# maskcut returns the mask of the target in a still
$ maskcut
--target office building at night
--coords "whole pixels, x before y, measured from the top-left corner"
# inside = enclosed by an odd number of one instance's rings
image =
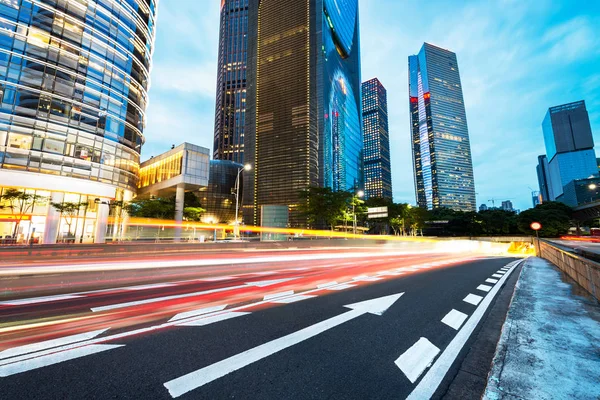
[[[137,188],[140,152],[144,139],[143,134],[155,30],[156,4],[154,0],[109,2],[82,2],[14,0],[0,2],[0,186],[3,194],[12,189],[35,196],[36,201],[26,211],[20,224],[15,224],[10,204],[6,204],[0,220],[0,235],[14,234],[17,242],[31,238],[47,244],[62,240],[70,242],[104,242],[109,213],[114,211],[114,200],[131,200]],[[73,203],[82,205],[72,222],[68,224],[53,204]]]
[[[362,151],[360,56],[358,0],[335,1],[331,0],[249,0],[249,19],[245,145],[244,163],[252,164],[252,170],[245,174],[245,223],[259,225],[261,205],[284,205],[289,207],[289,222],[291,226],[306,226],[306,219],[297,211],[303,200],[299,192],[313,186],[330,187],[334,190],[363,190]]]
[[[376,78],[362,83],[362,108],[364,151],[364,171],[365,199],[374,198],[383,198],[392,200],[392,185],[389,134],[388,125],[387,92],[385,88],[378,79]]]
[[[563,193],[563,188],[573,180],[590,178],[598,175],[598,168],[590,122],[585,101],[571,103],[549,108],[542,125],[545,147],[546,147],[547,171],[545,177],[549,201],[559,200]],[[544,189],[541,185],[545,182],[540,180],[540,190],[545,197]],[[538,165],[538,180],[540,170]]]
[[[222,0],[221,4],[218,59],[216,103],[213,158],[217,160],[227,160],[243,164],[244,156],[244,135],[246,96],[246,69],[248,34],[248,0]]]
[[[550,201],[551,196],[550,191],[551,189],[549,185],[549,171],[548,160],[545,154],[538,156],[538,164],[536,168],[537,175],[538,179],[538,183],[540,190],[540,195],[542,202],[546,201]]]
[[[409,104],[410,108],[413,162],[415,181],[416,197],[418,206],[426,209],[443,208],[465,211],[476,211],[475,188],[470,143],[461,82],[456,54],[450,51],[425,43],[418,54],[409,57]]]

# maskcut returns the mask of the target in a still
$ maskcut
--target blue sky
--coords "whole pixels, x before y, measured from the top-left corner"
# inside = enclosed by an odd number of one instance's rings
[[[394,200],[398,202],[415,203],[410,143],[407,77],[407,56],[418,52],[424,40],[457,53],[463,87],[472,148],[478,205],[494,198],[501,200],[511,198],[516,208],[525,209],[531,207],[529,186],[537,190],[536,164],[538,155],[544,153],[541,123],[549,106],[586,99],[596,143],[600,143],[600,1],[561,0],[434,1],[360,0],[361,17],[362,79],[378,77],[388,90]],[[220,0],[160,0],[157,33],[143,160],[167,150],[171,145],[187,141],[212,149]]]

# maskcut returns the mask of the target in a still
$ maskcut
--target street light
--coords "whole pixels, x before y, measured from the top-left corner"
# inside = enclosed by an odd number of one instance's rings
[[[594,183],[592,183],[587,187],[591,190],[595,190],[597,187],[598,186]]]
[[[238,217],[239,211],[239,192],[240,180],[240,176],[243,171],[249,171],[253,168],[250,164],[246,164],[241,168],[238,171],[236,179],[236,207],[235,211],[234,234],[234,239],[237,239],[239,236],[239,221]]]
[[[354,199],[352,204],[353,208],[353,234],[356,235],[357,227],[357,220],[355,210],[355,202]],[[360,198],[364,197],[364,191],[360,190],[356,193],[356,197]]]

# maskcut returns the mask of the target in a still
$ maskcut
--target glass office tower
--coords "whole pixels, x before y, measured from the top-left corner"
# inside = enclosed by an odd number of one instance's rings
[[[260,207],[264,205],[287,205],[290,210],[290,225],[295,226],[306,226],[306,219],[297,211],[302,199],[299,192],[311,186],[324,186],[339,190],[357,191],[363,188],[362,151],[363,146],[360,103],[360,57],[358,0],[249,0],[248,85],[246,115],[246,146],[245,161],[253,165],[253,170],[245,176],[247,204],[246,222],[256,224],[260,221]]]
[[[559,200],[563,192],[563,187],[573,180],[589,178],[598,175],[598,169],[592,132],[585,101],[579,101],[571,103],[549,108],[542,125],[548,165],[547,179],[548,193],[548,199],[552,201]]]
[[[476,211],[475,191],[470,143],[461,83],[456,54],[450,51],[425,43],[418,55],[409,56],[409,97],[413,158],[417,204],[423,208],[431,209],[444,207],[464,211]]]
[[[383,198],[392,200],[392,187],[388,122],[387,99],[387,91],[378,79],[375,78],[362,83],[362,106],[364,151],[365,198]]]
[[[213,159],[228,160],[243,164],[244,156],[244,134],[246,95],[246,71],[248,24],[248,0],[221,0],[221,10],[216,103],[215,124],[213,154]]]
[[[155,32],[156,0],[128,0],[112,1],[16,0],[0,2],[0,186],[38,195],[40,199],[27,216],[29,222],[19,227],[17,235],[30,238],[33,233],[46,243],[52,243],[65,234],[65,223],[50,203],[70,202],[81,203],[82,207],[68,233],[69,240],[103,242],[111,199],[129,200],[137,188],[140,151],[144,140],[143,135],[151,59]]]

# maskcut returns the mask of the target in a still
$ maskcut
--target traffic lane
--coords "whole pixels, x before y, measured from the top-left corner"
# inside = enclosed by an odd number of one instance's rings
[[[136,299],[118,297],[113,299],[102,299],[92,302],[84,297],[62,300],[52,303],[33,304],[28,308],[33,311],[24,314],[8,315],[9,310],[0,310],[4,315],[5,326],[13,320],[12,326],[0,330],[0,349],[4,349],[89,331],[110,328],[114,331],[139,328],[167,320],[176,314],[203,307],[226,304],[230,307],[235,304],[261,300],[265,295],[293,290],[297,293],[316,288],[320,284],[351,281],[355,284],[365,283],[361,280],[354,282],[354,278],[361,278],[391,268],[414,266],[415,259],[395,257],[391,258],[360,260],[330,265],[320,265],[317,269],[307,268],[284,270],[292,273],[284,275],[259,276],[238,281],[236,277],[228,277],[228,282],[220,281],[214,282],[218,286],[202,287],[184,292],[168,293],[161,292],[154,296],[134,293]],[[407,268],[405,273],[417,273],[420,271]],[[126,307],[131,301],[143,304]],[[252,282],[265,283],[265,285],[252,286]],[[93,306],[110,309],[105,312]],[[442,261],[455,260],[446,256]],[[435,257],[436,262],[440,262],[440,257]],[[92,299],[99,293],[92,293]],[[45,321],[40,326],[39,321]]]
[[[396,365],[395,361],[421,338],[426,338],[442,351],[458,332],[440,321],[453,309],[470,315],[476,307],[462,300],[470,293],[485,295],[475,289],[495,272],[512,260],[500,259],[468,263],[458,266],[405,277],[363,287],[359,290],[344,292],[327,304],[333,309],[343,310],[343,305],[400,292],[406,293],[383,316],[365,315],[233,373],[186,394],[181,399],[204,398],[303,399],[329,399],[368,398],[379,399],[406,398],[415,386]],[[281,319],[286,309],[274,309],[272,319]],[[298,305],[293,311],[300,316],[304,311]],[[301,306],[309,307],[308,301]]]
[[[257,346],[348,311],[344,305],[400,292],[406,292],[383,316],[365,315],[208,384],[187,394],[183,398],[389,398],[403,398],[413,386],[394,363],[398,356],[425,334],[442,349],[455,332],[439,323],[450,307],[461,307],[463,298],[491,274],[507,263],[508,259],[478,261],[380,282],[279,307],[271,308],[233,319],[201,327],[180,327],[145,336],[111,342],[125,347],[4,378],[1,384],[13,398],[170,398],[163,383]],[[26,394],[20,390],[28,388]]]
[[[549,242],[568,248],[564,250],[572,249],[576,250],[579,249],[595,253],[600,254],[600,243],[594,243],[583,241],[561,240],[552,240]]]
[[[161,263],[168,262],[172,264],[179,262],[169,257],[147,262],[142,261],[125,263],[113,262],[108,260],[102,263],[90,264],[90,266],[105,266],[107,270],[89,271],[77,271],[78,264],[62,264],[58,267],[45,267],[34,274],[28,274],[33,269],[25,267],[8,275],[0,276],[0,299],[10,299],[112,288],[116,286],[126,286],[157,283],[189,279],[218,277],[230,274],[258,273],[267,272],[280,266],[287,268],[300,267],[314,267],[347,261],[366,261],[388,256],[384,250],[352,253],[344,259],[345,248],[326,252],[281,252],[277,254],[260,254],[261,261],[257,255],[228,258],[233,263],[222,265],[210,265],[211,260],[222,262],[223,258],[187,257],[179,261],[193,264],[189,266],[178,266],[160,267]],[[442,253],[408,254],[400,255],[404,259],[435,258],[443,258],[448,256]],[[269,258],[277,257],[281,260],[281,256],[285,256],[287,261],[275,261],[269,262]],[[320,259],[301,260],[307,257],[324,257]],[[335,260],[329,257],[340,257]],[[196,261],[200,266],[193,265]]]

